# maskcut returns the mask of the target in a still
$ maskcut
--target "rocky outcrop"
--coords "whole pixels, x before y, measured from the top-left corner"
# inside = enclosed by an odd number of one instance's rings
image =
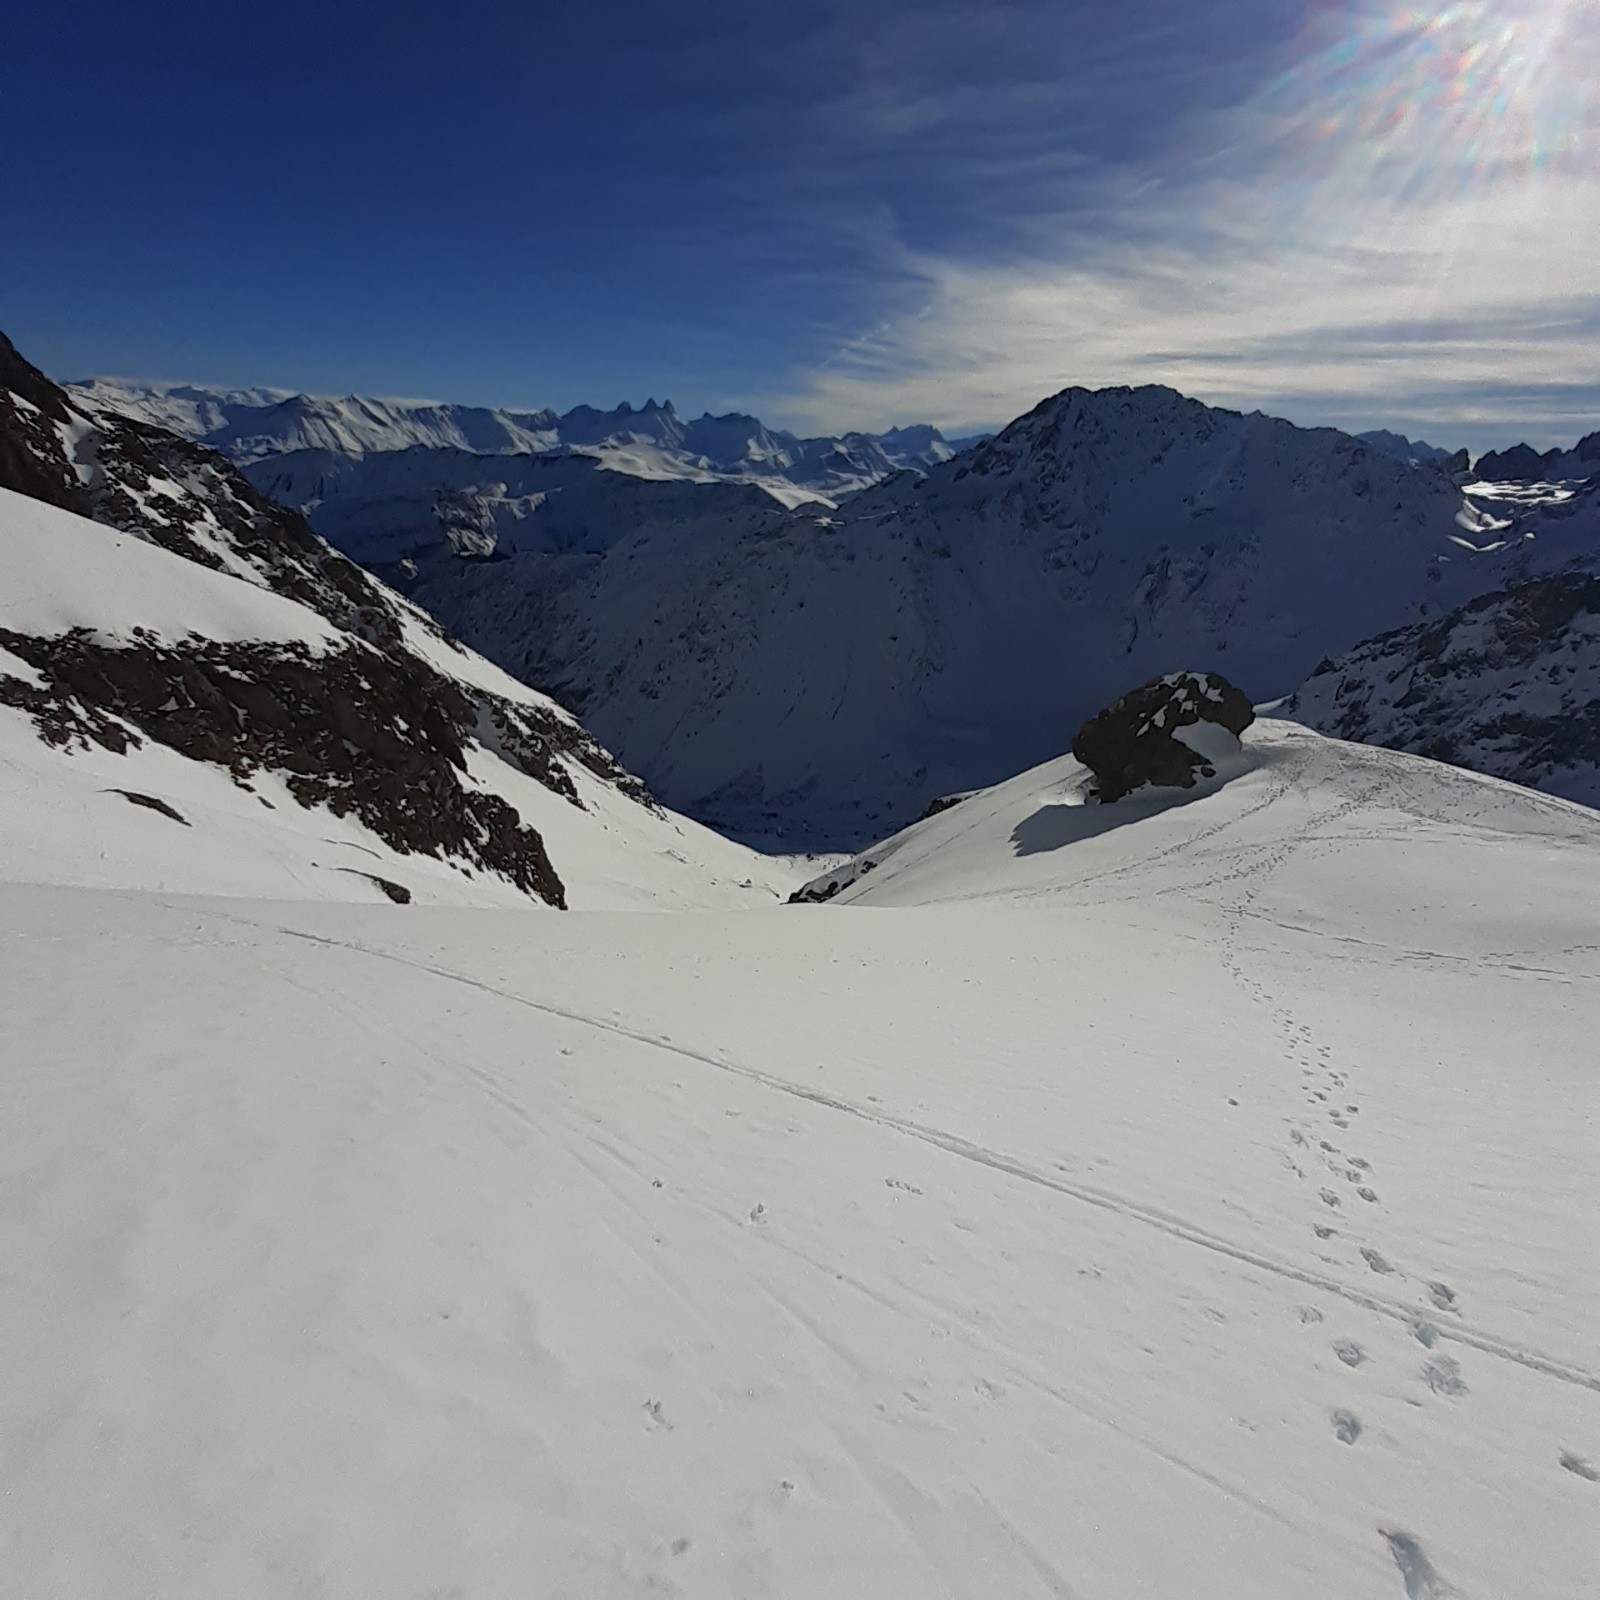
[[[0,676],[0,701],[31,714],[43,739],[58,746],[95,743],[121,754],[147,737],[192,759],[224,767],[242,787],[261,769],[280,773],[298,803],[354,817],[397,852],[454,859],[505,878],[530,895],[561,908],[566,896],[540,836],[499,796],[465,785],[466,751],[480,711],[466,692],[419,664],[355,643],[323,655],[289,643],[165,645],[147,641],[111,647],[82,629],[50,639],[0,630],[0,646],[35,669],[39,685]]]
[[[1235,741],[1255,718],[1251,704],[1244,694],[1216,673],[1174,672],[1155,678],[1126,694],[1083,723],[1072,740],[1072,755],[1092,771],[1091,798],[1109,804],[1146,785],[1192,787],[1198,778],[1215,776],[1211,743],[1203,738],[1188,742],[1182,730],[1205,724],[1221,729]]]

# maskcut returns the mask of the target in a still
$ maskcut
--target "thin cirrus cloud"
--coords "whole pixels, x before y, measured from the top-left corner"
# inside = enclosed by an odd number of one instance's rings
[[[1008,256],[900,245],[889,260],[897,296],[887,312],[763,403],[803,425],[870,425],[884,417],[926,416],[953,427],[1006,419],[1067,384],[1167,383],[1213,402],[1278,410],[1300,421],[1434,430],[1447,445],[1506,443],[1508,427],[1539,442],[1568,439],[1600,422],[1600,255],[1592,241],[1600,204],[1600,0],[1469,0],[1423,8],[1386,0],[1322,11],[1248,95],[1229,110],[1210,108],[1173,130],[1167,147],[1132,163],[1102,162],[1092,184],[1079,181],[1068,206],[1031,215],[1028,247]]]

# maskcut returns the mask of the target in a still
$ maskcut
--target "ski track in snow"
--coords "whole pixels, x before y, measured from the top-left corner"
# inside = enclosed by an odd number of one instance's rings
[[[395,964],[464,986],[560,1020],[593,1028],[759,1084],[768,1089],[889,1129],[981,1166],[1146,1225],[1168,1235],[1287,1280],[1310,1286],[1408,1326],[1417,1320],[1419,1308],[1367,1292],[1339,1280],[1243,1246],[1133,1198],[1064,1180],[950,1132],[851,1102],[742,1063],[721,1059],[616,1022],[573,1011],[502,988],[466,974],[387,951],[280,925],[269,930],[285,936],[348,951]],[[1561,1381],[1600,1393],[1600,1373],[1520,1346],[1463,1322],[1436,1329],[1440,1338],[1455,1341]],[[521,1114],[514,1103],[497,1090],[489,1090],[514,1114]],[[486,1075],[473,1073],[487,1090],[492,1082]]]
[[[82,1303],[0,1388],[19,1416],[20,1567],[43,1593],[271,1594],[287,1583],[400,1594],[534,1594],[792,1596],[1329,1597],[1580,1596],[1594,1491],[1597,1371],[1581,1276],[1582,1046],[1595,946],[1586,934],[1585,817],[1395,758],[1265,729],[1259,762],[1236,780],[1039,855],[1013,848],[1016,821],[1059,802],[1063,768],[1030,775],[941,814],[833,907],[649,915],[340,907],[38,887],[5,891],[23,1011],[41,1001],[33,1048],[0,1087],[18,1095],[13,1158],[43,1196],[23,1282]],[[75,1527],[91,1493],[159,1535],[143,1563]],[[79,1547],[100,1555],[102,1581],[68,1581]],[[202,1560],[176,1530],[223,1528]],[[116,974],[118,1005],[99,1010],[99,971]]]

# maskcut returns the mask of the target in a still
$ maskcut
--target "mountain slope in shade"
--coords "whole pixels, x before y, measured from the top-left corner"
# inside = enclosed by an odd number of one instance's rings
[[[1412,751],[1600,807],[1600,575],[1578,571],[1528,580],[1477,598],[1440,619],[1378,636],[1325,664],[1283,705],[1282,712],[1334,736]]]
[[[0,844],[42,881],[235,893],[528,904],[743,903],[771,898],[786,870],[666,812],[565,711],[450,640],[425,615],[324,544],[295,516],[261,497],[220,457],[150,425],[82,414],[7,345],[0,356]]]
[[[307,450],[353,458],[417,448],[469,452],[490,457],[576,452],[593,457],[610,469],[646,479],[752,483],[786,505],[817,501],[828,505],[900,470],[920,470],[950,459],[957,452],[929,425],[803,439],[742,413],[681,419],[670,402],[604,411],[583,405],[563,414],[360,397],[316,397],[275,390],[224,390],[205,386],[133,383],[116,379],[94,379],[68,388],[85,410],[111,412],[157,425],[219,450],[241,466]],[[497,469],[486,465],[481,482],[493,482]]]
[[[637,1597],[953,1596],[961,1600],[1285,1600],[1285,1596],[1592,1600],[1600,1480],[1600,1241],[1592,1199],[1600,817],[1497,781],[1265,721],[1226,781],[1152,808],[1076,805],[1084,770],[1058,759],[931,818],[839,905],[688,915],[508,916],[480,910],[192,899],[20,886],[0,857],[0,995],[10,1069],[0,1075],[0,1239],[5,1573],[17,1593],[89,1600],[277,1600],[282,1594]]]
[[[1490,532],[1519,552],[1545,551],[1543,565],[1436,618],[1380,634],[1326,660],[1282,707],[1283,712],[1329,734],[1423,754],[1600,806],[1600,477],[1599,473],[1585,482],[1475,484],[1474,497],[1490,514]]]
[[[1492,482],[1556,482],[1590,478],[1600,474],[1600,431],[1584,436],[1570,451],[1553,447],[1541,453],[1524,442],[1501,451],[1492,451],[1480,456],[1473,465],[1478,478]]]
[[[593,516],[588,486],[555,486],[536,507],[530,478],[510,483],[498,498],[455,503],[445,460],[419,456],[409,495],[387,500],[376,485],[329,497],[309,512],[315,525],[363,560],[379,551],[410,566],[380,569],[473,646],[569,705],[672,805],[751,840],[787,839],[794,847],[854,848],[920,814],[932,797],[979,786],[1062,749],[1079,722],[1134,683],[1171,670],[1218,670],[1259,701],[1290,692],[1326,657],[1382,630],[1434,617],[1515,577],[1555,568],[1594,540],[1583,521],[1546,519],[1536,540],[1523,538],[1516,504],[1470,498],[1441,470],[1410,466],[1342,434],[1209,408],[1164,389],[1063,391],[963,458],[871,488],[831,514],[777,516],[722,490],[684,493],[631,514],[621,497]]]
[[[1454,462],[1458,454],[1420,440],[1413,440],[1387,429],[1374,429],[1355,435],[1359,440],[1385,452],[1409,464],[1427,464],[1442,465],[1447,462]]]

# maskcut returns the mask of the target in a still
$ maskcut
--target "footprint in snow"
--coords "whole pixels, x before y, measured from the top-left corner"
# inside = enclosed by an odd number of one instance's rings
[[[749,1220],[753,1223],[764,1225],[766,1218],[766,1209],[763,1203],[759,1203],[749,1212]]]
[[[1336,1436],[1342,1443],[1353,1444],[1363,1431],[1360,1421],[1353,1413],[1344,1409],[1335,1409],[1330,1415]]]
[[[1570,1451],[1562,1451],[1559,1457],[1559,1464],[1565,1469],[1590,1482],[1600,1482],[1600,1470],[1583,1458]]]
[[[1379,1252],[1370,1248],[1363,1247],[1360,1252],[1370,1269],[1376,1273],[1385,1275],[1393,1273],[1395,1269]]]
[[[1332,1190],[1324,1188],[1320,1192],[1320,1198],[1325,1205],[1335,1208],[1339,1207],[1341,1203],[1339,1196]]]
[[[1427,1292],[1434,1305],[1441,1310],[1458,1310],[1456,1293],[1442,1282],[1432,1282],[1427,1285]]]
[[[1412,1331],[1415,1338],[1426,1348],[1433,1348],[1437,1339],[1437,1331],[1432,1324],[1425,1321],[1418,1321],[1412,1325]]]
[[[1354,1340],[1342,1339],[1334,1342],[1333,1349],[1339,1361],[1348,1366],[1354,1368],[1364,1363],[1367,1358],[1363,1348]]]
[[[1450,1397],[1460,1396],[1468,1392],[1467,1385],[1461,1375],[1458,1361],[1448,1356],[1435,1356],[1425,1363],[1422,1374],[1429,1387],[1434,1393]]]
[[[1379,1532],[1388,1543],[1404,1584],[1407,1600],[1446,1600],[1453,1592],[1441,1579],[1415,1537],[1403,1531],[1379,1528]]]

